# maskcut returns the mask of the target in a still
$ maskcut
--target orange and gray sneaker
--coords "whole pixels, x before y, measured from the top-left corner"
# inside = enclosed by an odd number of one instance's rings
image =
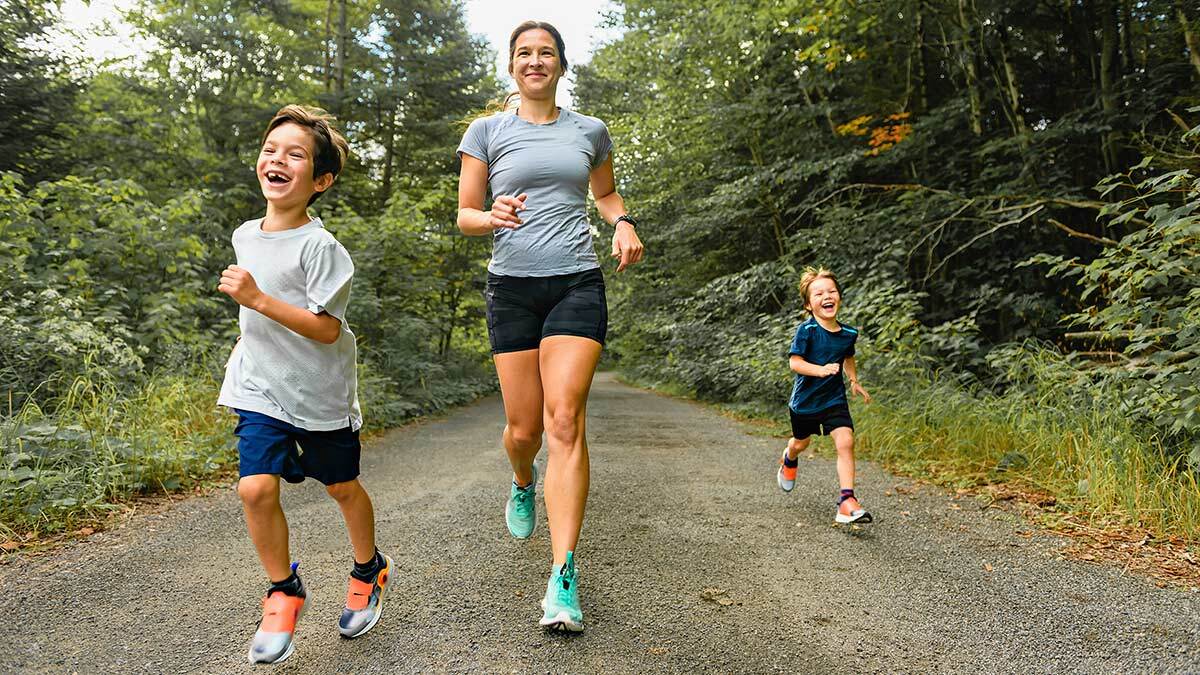
[[[787,451],[785,450],[779,461],[779,468],[777,472],[777,482],[779,486],[783,491],[788,492],[792,491],[794,487],[797,473],[798,462],[794,460],[787,462]]]
[[[289,657],[294,650],[293,638],[297,621],[304,609],[306,601],[306,593],[302,584],[297,576],[298,593],[294,595],[281,590],[271,590],[263,601],[263,615],[251,644],[248,657],[251,664],[260,663],[278,663]]]
[[[356,638],[368,632],[378,621],[382,613],[383,599],[394,563],[390,557],[381,553],[377,553],[383,562],[370,581],[364,581],[352,575],[349,582],[346,604],[341,615],[338,626],[340,634],[346,638]]]

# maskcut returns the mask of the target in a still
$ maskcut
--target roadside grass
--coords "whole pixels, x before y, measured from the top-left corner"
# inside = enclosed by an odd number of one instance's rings
[[[193,487],[206,478],[236,462],[230,418],[215,406],[215,394],[220,384],[210,370],[198,366],[186,374],[156,375],[131,392],[104,378],[78,378],[51,411],[29,404],[0,422],[0,531],[9,549],[47,536],[98,523],[134,496],[174,492]]]
[[[979,396],[947,383],[924,383],[908,389],[887,392],[872,405],[855,407],[862,424],[859,446],[864,455],[906,475],[923,477],[947,487],[970,488],[1001,484],[1052,497],[1054,509],[1095,525],[1121,525],[1141,528],[1161,539],[1178,538],[1192,544],[1200,543],[1200,485],[1182,453],[1170,453],[1146,428],[1108,410],[1094,409],[1085,411],[1056,408],[1051,402],[1030,400],[1021,394]]]
[[[1093,529],[1136,528],[1159,540],[1175,542],[1194,552],[1200,545],[1200,481],[1182,453],[1170,454],[1154,436],[1124,417],[1099,408],[1084,412],[1067,406],[1057,407],[1050,401],[1035,401],[1018,391],[1005,395],[976,394],[950,382],[918,381],[910,386],[872,389],[873,403],[865,406],[857,397],[852,404],[857,432],[857,457],[877,461],[893,472],[961,491],[1003,486],[1010,497],[1022,493],[1042,509],[1043,523],[1051,528],[1067,521]],[[713,404],[729,415],[754,423],[767,433],[784,436],[788,433],[784,403],[772,404],[761,402],[717,403]],[[641,381],[623,374],[624,381],[675,396],[696,398],[679,385]]]
[[[50,411],[31,403],[0,418],[0,554],[41,544],[44,539],[101,528],[111,515],[138,498],[197,489],[236,468],[235,417],[215,404],[221,382],[219,369],[199,363],[183,373],[152,375],[142,385],[128,386],[99,374],[77,378]],[[361,403],[369,424],[363,431],[368,435],[472,401],[495,390],[495,378],[466,368],[451,372],[410,391],[363,366],[360,376]]]

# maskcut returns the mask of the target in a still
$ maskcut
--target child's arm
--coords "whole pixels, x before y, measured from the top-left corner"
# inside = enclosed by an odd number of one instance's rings
[[[808,362],[799,355],[791,354],[789,361],[790,369],[794,372],[801,375],[815,377],[825,377],[834,375],[838,373],[840,369],[838,363],[833,363],[819,366]]]
[[[871,399],[869,394],[859,383],[854,356],[847,356],[844,360],[844,369],[850,381],[852,393],[858,394],[863,398],[865,403],[870,403]]]
[[[254,310],[277,322],[302,336],[324,344],[333,344],[341,334],[341,321],[328,313],[313,314],[309,309],[294,306],[264,293],[259,289],[251,274],[247,270],[231,264],[222,274],[218,290],[230,296],[241,305]]]

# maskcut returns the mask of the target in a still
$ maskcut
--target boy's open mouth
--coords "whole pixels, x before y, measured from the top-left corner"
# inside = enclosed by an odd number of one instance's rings
[[[828,300],[821,303],[821,308],[828,310],[832,310],[836,304],[832,300]]]
[[[292,180],[289,177],[281,173],[273,171],[268,171],[265,175],[268,182],[275,185],[280,185],[288,183]]]

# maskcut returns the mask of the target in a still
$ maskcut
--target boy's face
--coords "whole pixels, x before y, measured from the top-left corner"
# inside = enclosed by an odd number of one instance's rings
[[[314,179],[315,143],[308,130],[292,122],[285,122],[272,130],[265,140],[256,164],[256,172],[263,195],[273,206],[283,208],[306,206],[314,193],[326,190],[333,182],[334,174],[328,173]]]
[[[834,281],[827,278],[818,278],[809,285],[806,307],[816,318],[831,320],[836,317],[840,304],[840,294]]]

